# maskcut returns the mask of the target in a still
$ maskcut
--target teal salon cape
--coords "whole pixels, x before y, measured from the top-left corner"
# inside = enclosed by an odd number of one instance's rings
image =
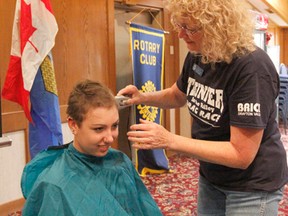
[[[98,216],[143,216],[157,216],[162,214],[157,205],[149,193],[135,169],[129,158],[123,153],[117,150],[110,148],[108,154],[103,157],[98,157],[85,155],[77,151],[71,143],[60,147],[43,151],[25,166],[22,177],[21,182],[22,193],[26,200],[22,213],[23,216]]]

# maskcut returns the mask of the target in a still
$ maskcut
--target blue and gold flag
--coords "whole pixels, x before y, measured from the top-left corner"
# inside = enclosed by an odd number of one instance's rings
[[[37,153],[45,149],[49,146],[57,146],[63,144],[62,130],[61,125],[60,111],[58,97],[56,82],[52,60],[51,54],[49,54],[44,60],[38,70],[30,93],[31,109],[31,116],[34,121],[29,123],[29,140],[30,152],[31,158],[34,158]]]
[[[164,31],[140,25],[134,23],[130,23],[130,38],[132,54],[133,74],[134,85],[142,92],[154,92],[162,89],[163,83],[164,53],[164,44],[165,42]],[[168,159],[164,149],[157,149],[153,150],[136,150],[135,166],[140,175],[144,176],[148,173],[161,173],[169,171]],[[136,123],[139,123],[140,118],[145,119],[160,124],[162,116],[162,110],[156,107],[138,104],[135,109]]]

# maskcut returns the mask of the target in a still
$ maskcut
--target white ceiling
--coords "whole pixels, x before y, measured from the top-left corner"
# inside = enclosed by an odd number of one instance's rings
[[[275,23],[277,25],[283,27],[288,27],[288,23],[283,20],[280,16],[274,13],[270,13],[267,11],[271,11],[267,5],[260,0],[247,0],[250,4],[254,6],[260,13],[265,14],[269,17],[269,21],[271,18],[271,21]]]

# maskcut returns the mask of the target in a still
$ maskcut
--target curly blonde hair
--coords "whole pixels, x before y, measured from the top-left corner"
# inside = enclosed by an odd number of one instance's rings
[[[167,8],[171,15],[171,19],[183,17],[196,21],[196,24],[200,27],[203,34],[201,47],[202,63],[208,63],[225,62],[230,63],[234,57],[242,56],[256,49],[253,37],[253,32],[255,28],[251,13],[249,11],[250,7],[245,1],[241,0],[168,0]]]

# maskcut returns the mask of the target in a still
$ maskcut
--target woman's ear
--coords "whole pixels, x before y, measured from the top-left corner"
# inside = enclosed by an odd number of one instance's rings
[[[77,131],[77,127],[78,129],[77,123],[70,117],[67,118],[68,125],[73,135],[74,133],[74,136]]]

